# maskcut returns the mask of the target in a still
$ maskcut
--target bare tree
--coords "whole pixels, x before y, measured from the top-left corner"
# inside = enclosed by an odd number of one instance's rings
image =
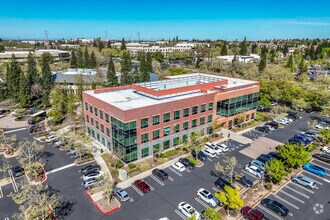
[[[3,159],[0,167],[0,172],[3,172],[4,176],[4,180],[6,177],[7,170],[8,172],[11,168],[12,167],[8,160],[5,158],[4,157],[4,161]]]
[[[115,184],[113,181],[111,181],[110,177],[107,173],[104,177],[100,187],[103,192],[103,195],[106,199],[109,206],[110,204],[110,203],[112,199],[114,194],[113,192]]]
[[[43,151],[44,147],[44,146],[37,143],[35,141],[31,143],[32,142],[25,140],[27,141],[20,142],[18,146],[20,153],[18,156],[18,158],[19,162],[23,165],[27,164],[30,165],[36,161],[36,156]]]
[[[223,174],[227,174],[229,178],[231,183],[233,183],[233,179],[235,175],[235,170],[238,165],[239,165],[237,159],[234,157],[224,157],[226,158],[222,161],[226,164],[225,166],[221,165],[218,161],[215,165],[215,169],[219,172]]]

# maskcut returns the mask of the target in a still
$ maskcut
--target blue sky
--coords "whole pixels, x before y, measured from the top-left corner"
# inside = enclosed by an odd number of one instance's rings
[[[59,0],[55,1],[27,0],[18,0],[14,1],[5,1],[1,2],[0,23],[0,38],[11,38],[44,39],[43,30],[47,29],[51,39],[65,38],[74,38],[83,37],[87,38],[100,37],[105,38],[107,31],[108,37],[119,39],[123,37],[137,40],[138,32],[140,32],[141,39],[149,39],[172,38],[177,35],[181,38],[186,38],[240,40],[246,36],[249,40],[283,38],[330,38],[330,0],[308,1],[304,0],[250,1],[235,0],[237,1],[209,0],[200,1],[190,0],[175,0],[160,1],[152,0],[133,1],[129,0],[123,1],[96,0],[92,1],[80,0]]]

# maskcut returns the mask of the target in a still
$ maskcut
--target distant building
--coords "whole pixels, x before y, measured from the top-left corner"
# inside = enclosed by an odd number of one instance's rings
[[[11,59],[13,54],[14,54],[17,60],[20,61],[25,60],[28,56],[29,52],[30,52],[36,56],[37,57],[41,57],[42,54],[46,53],[50,53],[55,61],[68,60],[70,59],[70,52],[68,51],[59,50],[55,49],[39,49],[41,50],[30,51],[6,51],[2,53],[0,53],[0,60],[2,61],[6,61]]]
[[[76,44],[64,44],[60,45],[60,48],[65,49],[73,49],[80,48],[80,45]]]
[[[249,56],[241,55],[236,55],[236,59],[240,62],[246,63],[250,63],[257,60],[260,60],[260,56],[256,54],[250,54]],[[226,62],[232,62],[233,58],[234,60],[235,55],[227,55],[223,56],[217,56],[217,58]]]

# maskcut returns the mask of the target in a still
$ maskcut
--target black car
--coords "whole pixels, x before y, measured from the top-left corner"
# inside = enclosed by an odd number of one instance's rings
[[[269,158],[262,155],[261,155],[256,159],[258,160],[266,164],[266,163],[270,161],[270,159]]]
[[[234,189],[235,189],[235,186],[234,186],[228,181],[221,177],[219,177],[214,183],[216,187],[224,190],[224,188],[226,185]]]
[[[24,169],[20,166],[16,166],[12,168],[13,176],[15,177],[19,177],[23,175],[24,175]]]
[[[300,139],[296,138],[292,138],[287,141],[291,144],[304,145],[305,145],[303,141]]]
[[[287,216],[289,213],[289,209],[287,208],[282,204],[274,200],[273,200],[266,198],[267,199],[263,199],[261,202],[262,205],[270,209],[276,213],[282,216]]]
[[[195,165],[187,159],[185,158],[180,158],[179,161],[181,163],[188,169],[190,170],[195,168]]]
[[[273,160],[274,158],[274,157],[268,154],[263,154],[259,155],[267,158],[270,160]]]
[[[237,181],[240,182],[243,186],[247,187],[249,187],[253,186],[253,182],[245,176],[243,176]]]
[[[271,107],[267,107],[263,109],[263,112],[267,112],[267,113],[271,112],[272,108]]]
[[[313,154],[313,157],[319,160],[323,161],[327,163],[330,163],[330,155],[328,154]]]
[[[298,112],[289,111],[288,114],[288,116],[292,118],[293,119],[299,119],[300,118],[300,114],[299,116]]]
[[[218,177],[217,178],[222,176],[221,173],[220,173],[216,171],[210,171],[210,175],[214,177]]]
[[[273,151],[270,152],[266,155],[269,155],[273,157],[275,159],[282,160],[283,158],[282,157],[278,155],[279,154]]]
[[[85,174],[92,172],[98,171],[102,168],[98,165],[89,165],[84,167],[81,169],[81,171],[84,175]]]
[[[264,125],[267,125],[273,127],[275,129],[277,129],[279,127],[279,123],[272,121],[273,122],[268,122]]]
[[[198,154],[199,155],[196,155],[196,151],[194,150],[193,149],[192,153],[191,153],[193,158],[196,158],[196,156],[197,156],[197,159],[199,159],[201,161],[206,161],[207,159],[207,155],[206,155],[201,151],[200,150]]]
[[[158,169],[154,169],[153,171],[152,169],[152,174],[156,176],[162,180],[166,180],[168,179],[168,175],[164,170]]]
[[[269,133],[270,131],[269,127],[267,126],[259,126],[255,128],[255,130],[265,133]]]

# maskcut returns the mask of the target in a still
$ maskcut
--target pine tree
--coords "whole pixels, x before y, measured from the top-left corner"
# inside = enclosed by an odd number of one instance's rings
[[[77,67],[79,68],[83,68],[84,66],[84,60],[83,53],[81,49],[82,48],[79,48],[77,54]]]
[[[300,75],[303,74],[307,74],[308,71],[305,59],[303,58],[302,58],[299,64],[299,71],[300,69],[299,73]]]
[[[152,61],[152,56],[150,52],[148,52],[146,56],[146,68],[148,72],[149,73],[153,72]]]
[[[270,61],[271,63],[275,63],[276,52],[273,48],[270,52]]]
[[[254,43],[251,48],[251,53],[256,54],[257,54],[258,47],[256,43]]]
[[[239,51],[240,55],[247,55],[248,53],[248,44],[246,40],[246,36],[244,39],[240,44],[240,53]]]
[[[7,84],[9,93],[11,98],[18,99],[19,97],[19,90],[20,92],[19,85],[21,70],[21,68],[14,55],[13,53],[12,57],[11,62],[8,69],[6,77]]]
[[[114,63],[111,55],[110,58],[108,65],[107,74],[107,80],[110,87],[113,87],[118,86],[118,77],[117,79]]]
[[[88,67],[92,68],[96,68],[97,67],[97,63],[94,51],[92,51],[90,58],[90,66]]]
[[[124,51],[123,53],[123,57],[121,65],[121,85],[128,85],[130,81],[130,77],[131,67],[130,55],[128,51]]]
[[[287,43],[285,43],[283,49],[282,47],[282,52],[285,57],[289,51],[289,49]]]
[[[83,87],[83,83],[79,83],[78,86],[77,90],[77,94],[79,101],[83,102],[82,101],[83,99],[82,93],[84,89]]]
[[[28,97],[28,99],[27,103],[30,104],[32,103],[32,86],[37,83],[38,79],[38,75],[37,70],[35,57],[31,54],[33,53],[29,53],[27,60],[27,72],[26,81],[27,85],[26,89],[26,93]]]
[[[96,89],[96,85],[95,82],[91,82],[91,89],[94,90]]]
[[[295,67],[293,59],[293,55],[291,54],[289,57],[288,61],[286,65],[286,67],[290,69],[291,72],[294,72],[295,71]]]
[[[50,64],[52,60],[52,57],[50,53],[43,53],[41,57],[41,80],[43,91],[43,102],[44,106],[49,106],[49,95],[51,90],[53,86],[52,73],[51,74]]]
[[[77,68],[77,58],[74,50],[72,50],[71,53],[71,55],[70,68]]]
[[[223,56],[228,55],[227,46],[226,40],[225,42],[224,40],[221,50],[220,55]]]
[[[98,45],[99,52],[101,53],[104,47],[103,41],[100,39]]]
[[[259,72],[263,72],[265,70],[267,63],[267,55],[264,51],[261,55],[261,59],[258,67],[259,71]]]
[[[140,78],[141,82],[149,82],[150,80],[150,76],[148,72],[148,69],[146,61],[146,55],[144,52],[140,52],[138,58],[140,62],[140,71],[139,71],[141,76]]]
[[[136,83],[140,82],[140,75],[139,70],[137,65],[135,65],[132,73],[132,83]]]
[[[109,39],[107,42],[107,48],[112,48],[111,41]]]
[[[23,72],[22,71],[20,75],[19,86],[19,90],[20,88],[19,95],[19,99],[21,107],[27,107],[30,103],[30,99],[31,93],[28,93],[28,87],[27,80]]]
[[[85,47],[84,56],[84,68],[89,68],[90,66],[90,61],[89,54],[87,46]]]
[[[121,44],[121,48],[119,49],[124,50],[128,49],[126,47],[126,43],[124,38],[122,38]]]

